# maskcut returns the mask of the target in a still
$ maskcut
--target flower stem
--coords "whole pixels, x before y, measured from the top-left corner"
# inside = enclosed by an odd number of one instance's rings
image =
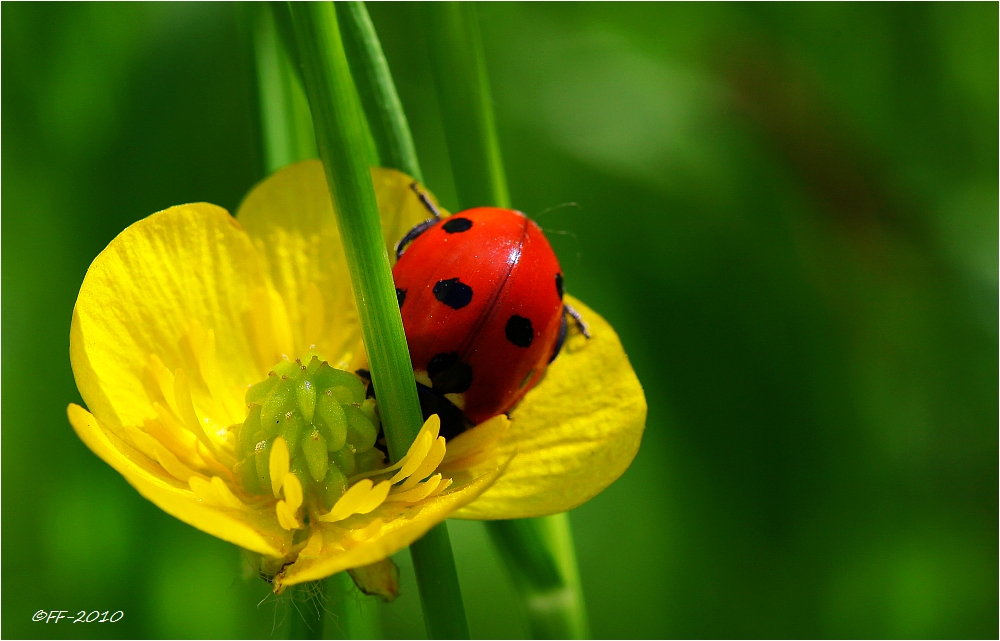
[[[364,342],[377,395],[390,457],[396,461],[404,455],[419,431],[422,420],[413,374],[369,171],[365,121],[349,69],[333,4],[328,2],[289,3],[308,98],[316,131],[317,146],[324,166],[349,266],[354,293],[361,318]],[[465,613],[446,526],[440,524],[412,546],[427,628],[430,636],[468,637]]]
[[[469,639],[470,635],[465,610],[461,598],[457,573],[453,560],[453,554],[446,522],[443,522],[428,532],[425,536],[409,547],[418,580],[418,586],[428,637],[434,639]],[[457,594],[457,603],[450,595]],[[449,559],[449,563],[442,563],[443,558]]]
[[[376,598],[362,595],[347,572],[340,572],[326,579],[328,595],[327,606],[331,611],[326,630],[327,638],[362,639],[380,639],[382,632],[378,616]]]
[[[426,17],[436,82],[444,117],[444,127],[461,209],[487,205],[509,208],[511,203],[501,157],[483,48],[474,3],[439,2],[426,4]],[[568,515],[560,514],[542,518],[487,522],[486,526],[503,559],[527,610],[533,635],[537,638],[585,638],[589,630]]]
[[[580,583],[568,514],[562,513],[546,517],[486,522],[487,530],[510,574],[526,608],[532,636],[537,639],[583,639],[589,637],[589,627]]]
[[[335,2],[349,65],[368,121],[380,161],[381,166],[397,169],[422,182],[422,176],[409,126],[379,40],[364,3],[359,1]]]

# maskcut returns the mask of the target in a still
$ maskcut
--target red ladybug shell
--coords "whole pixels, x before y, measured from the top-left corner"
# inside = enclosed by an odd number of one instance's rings
[[[418,236],[403,253],[393,270],[403,323],[415,372],[419,381],[423,372],[430,378],[434,392],[448,397],[474,425],[512,408],[541,377],[553,355],[562,320],[562,275],[556,256],[538,225],[518,211],[486,207],[467,210],[436,223]]]

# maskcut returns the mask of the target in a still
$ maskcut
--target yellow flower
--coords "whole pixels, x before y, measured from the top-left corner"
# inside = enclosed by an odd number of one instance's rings
[[[222,208],[202,203],[173,207],[133,224],[116,238],[91,264],[74,309],[70,338],[72,369],[88,411],[71,403],[67,414],[81,439],[146,497],[170,514],[206,532],[263,555],[262,571],[273,577],[275,589],[373,563],[408,545],[446,518],[500,519],[539,516],[568,510],[593,497],[624,472],[638,449],[647,410],[642,390],[612,328],[592,310],[567,296],[590,323],[592,339],[572,334],[544,378],[507,417],[498,416],[445,443],[436,416],[427,421],[404,459],[387,468],[372,445],[378,418],[348,379],[364,357],[358,316],[321,164],[310,160],[279,171],[250,191],[235,220]],[[387,248],[427,214],[404,175],[391,170],[372,170]]]

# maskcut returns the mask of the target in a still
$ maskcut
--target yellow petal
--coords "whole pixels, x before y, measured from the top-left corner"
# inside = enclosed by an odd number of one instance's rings
[[[314,523],[312,527],[319,528],[323,535],[323,554],[318,557],[301,557],[274,579],[275,592],[280,591],[286,586],[319,579],[343,570],[368,565],[381,560],[409,545],[452,514],[455,509],[473,500],[487,488],[504,470],[502,463],[489,472],[448,493],[429,498],[415,505],[396,501],[384,502],[367,516],[353,516],[351,528],[343,526],[351,521],[336,523]]]
[[[450,441],[447,445],[447,451],[442,462],[442,466],[447,466],[453,462],[457,462],[484,450],[490,450],[495,443],[501,438],[508,428],[510,422],[507,416],[500,414],[462,433]]]
[[[190,478],[188,482],[191,489],[198,498],[208,505],[243,510],[249,509],[232,491],[221,477],[212,477],[211,482],[205,480],[199,477],[195,476]]]
[[[475,475],[478,469],[484,465],[488,466],[497,452],[497,445],[509,429],[511,422],[507,416],[502,414],[491,418],[453,438],[447,445],[447,451],[437,470],[443,474],[468,473]]]
[[[283,298],[295,353],[302,356],[313,346],[335,366],[349,361],[360,340],[360,328],[345,258],[322,165],[319,160],[307,160],[281,169],[255,187],[247,196],[237,212],[240,223],[247,229],[266,264],[266,270],[276,290]],[[372,174],[388,255],[393,260],[392,245],[414,225],[431,217],[411,188],[412,179],[395,170],[373,168]]]
[[[592,498],[619,477],[629,466],[639,448],[646,417],[646,401],[640,384],[612,327],[594,311],[567,295],[566,302],[578,310],[589,324],[592,338],[588,340],[576,333],[569,335],[561,353],[549,367],[544,378],[511,413],[511,425],[497,446],[503,455],[514,457],[503,476],[478,499],[455,514],[457,518],[480,519],[501,519],[535,517],[569,510]]]
[[[144,219],[128,227],[93,261],[82,284],[73,315],[70,344],[71,360],[78,388],[88,406],[107,428],[119,433],[121,425],[141,425],[144,419],[154,418],[152,389],[146,386],[148,366],[154,354],[168,373],[182,367],[190,377],[196,375],[201,386],[200,365],[194,361],[185,339],[192,321],[214,331],[217,360],[226,364],[219,375],[229,393],[241,396],[245,386],[263,378],[251,355],[246,319],[250,309],[250,289],[265,284],[249,237],[224,209],[204,203],[174,207]],[[215,423],[226,425],[243,420],[243,416],[211,416]],[[200,407],[206,417],[211,409]]]
[[[119,439],[102,425],[94,416],[79,406],[72,404],[68,407],[69,419],[78,435],[91,450],[117,471],[146,498],[171,515],[205,532],[249,550],[275,557],[284,557],[291,544],[291,537],[283,532],[276,522],[261,520],[257,512],[214,506],[202,500],[186,485],[176,480],[154,462]],[[217,494],[217,502],[230,500]]]

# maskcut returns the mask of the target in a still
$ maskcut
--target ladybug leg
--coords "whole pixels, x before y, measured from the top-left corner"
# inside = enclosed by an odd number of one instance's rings
[[[431,201],[425,193],[420,190],[417,183],[413,182],[410,186],[421,202],[434,218],[420,223],[411,229],[394,247],[397,260],[399,259],[404,251],[406,246],[414,240],[427,229],[435,224],[441,219],[441,215],[438,209]]]
[[[440,212],[436,206],[432,203],[425,193],[419,189],[417,182],[413,182],[410,186],[411,190],[413,190],[423,204],[433,216],[435,219],[439,220],[441,216]]]
[[[399,260],[407,245],[417,238],[421,234],[429,228],[438,223],[438,219],[432,219],[422,222],[415,226],[401,239],[395,244],[395,251],[396,259]]]
[[[418,397],[424,421],[433,414],[437,414],[441,420],[440,435],[449,440],[469,429],[472,425],[465,417],[461,410],[448,399],[431,388],[417,382]],[[354,372],[366,382],[366,398],[377,398],[369,370],[359,369]],[[388,453],[383,430],[380,426],[377,436],[376,444],[383,452]]]
[[[552,356],[550,358],[549,363],[555,360],[561,351],[567,332],[567,325],[565,309],[561,315],[561,321],[560,328],[557,340],[555,344]]]
[[[565,313],[572,317],[577,327],[584,336],[589,339],[590,338],[589,327],[587,323],[583,319],[579,312],[569,305],[564,305],[564,309]]]
[[[580,314],[572,307],[564,304],[559,333],[552,355],[549,361],[550,364],[559,354],[564,344],[568,329],[567,316],[571,317],[579,330],[588,340],[590,338],[589,327]]]

